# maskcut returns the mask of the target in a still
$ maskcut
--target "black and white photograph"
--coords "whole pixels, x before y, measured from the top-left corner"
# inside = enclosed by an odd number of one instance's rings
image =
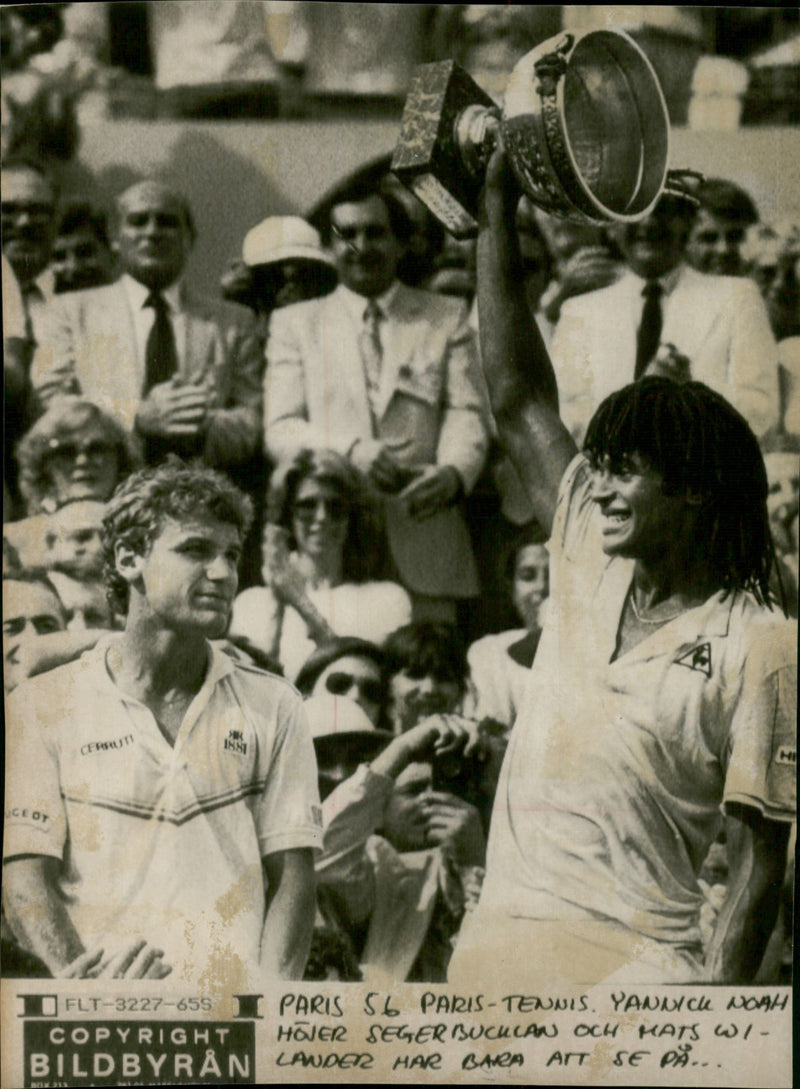
[[[2,616],[5,744],[0,1022],[3,1087],[317,1083],[791,1086],[800,455],[800,10],[795,7],[461,5],[240,0],[118,0],[0,5],[0,152],[4,407]]]

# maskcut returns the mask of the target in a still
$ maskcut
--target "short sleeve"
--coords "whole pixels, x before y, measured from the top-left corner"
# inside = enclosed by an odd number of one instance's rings
[[[3,859],[28,854],[62,858],[67,835],[67,820],[60,787],[58,758],[53,739],[47,736],[48,731],[39,724],[36,713],[36,683],[20,685],[8,699],[6,719],[6,766]]]
[[[724,804],[737,803],[757,808],[768,819],[793,822],[796,811],[796,723],[797,707],[796,624],[785,623],[767,630],[754,652],[749,655],[743,672],[740,696],[732,719],[728,749],[729,754],[723,800]]]
[[[574,560],[580,551],[590,525],[593,506],[591,499],[591,472],[588,461],[583,453],[577,453],[567,467],[560,484],[549,547],[552,555],[562,555]]]
[[[551,599],[555,600],[562,583],[570,588],[571,593],[577,592],[574,582],[577,576],[582,584],[591,585],[596,578],[598,565],[605,566],[606,562],[595,515],[596,508],[591,498],[591,469],[584,454],[578,453],[568,466],[560,485],[551,535],[547,546],[550,556]]]
[[[256,804],[254,815],[257,835],[262,856],[285,850],[308,847],[322,849],[322,816],[318,790],[316,757],[301,698],[290,686],[284,685],[285,690],[275,704],[276,721],[273,735],[274,741],[267,754],[270,763],[265,770],[266,784]]]

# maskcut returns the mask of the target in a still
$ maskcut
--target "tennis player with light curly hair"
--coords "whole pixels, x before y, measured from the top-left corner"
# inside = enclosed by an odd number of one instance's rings
[[[159,467],[134,473],[110,499],[103,527],[109,599],[127,614],[125,632],[108,637],[77,661],[20,685],[9,702],[8,816],[4,852],[4,901],[7,919],[21,947],[42,960],[54,975],[110,975],[151,978],[236,989],[276,978],[301,979],[313,928],[315,893],[312,851],[322,844],[314,752],[298,693],[285,681],[223,655],[209,642],[225,633],[238,581],[237,566],[251,514],[250,501],[221,474],[171,459]]]

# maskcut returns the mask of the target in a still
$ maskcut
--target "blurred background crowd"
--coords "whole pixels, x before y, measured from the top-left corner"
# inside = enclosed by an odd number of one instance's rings
[[[367,964],[398,979],[442,981],[460,919],[479,894],[494,784],[547,606],[549,554],[514,472],[498,447],[478,359],[474,242],[455,242],[390,174],[387,135],[394,132],[415,65],[452,56],[499,102],[513,63],[541,40],[563,29],[627,28],[659,73],[675,132],[694,131],[735,149],[748,128],[797,124],[800,27],[795,8],[315,4],[154,0],[146,3],[2,5],[2,267],[5,406],[3,576],[4,687],[73,659],[122,622],[105,599],[101,548],[103,505],[131,469],[175,454],[223,469],[252,497],[257,511],[226,643],[231,653],[287,676],[307,698],[324,802],[326,848],[318,863],[320,917],[308,977],[358,979]],[[621,228],[581,227],[548,217],[522,200],[518,215],[528,298],[555,361],[565,418],[578,438],[603,396],[646,372],[707,381],[740,408],[763,443],[776,556],[775,599],[797,616],[800,397],[800,202],[787,177],[786,201],[746,190],[734,155],[730,172],[694,183],[693,202],[664,198],[642,224]],[[456,715],[473,740],[468,756],[433,757],[430,718]],[[788,978],[789,891],[784,915],[761,972],[765,981]],[[716,844],[706,868],[708,933],[725,879],[724,844]]]

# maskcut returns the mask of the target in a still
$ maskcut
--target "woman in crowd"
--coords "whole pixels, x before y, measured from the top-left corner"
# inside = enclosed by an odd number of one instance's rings
[[[137,459],[126,433],[118,422],[90,401],[75,397],[64,397],[58,399],[20,441],[17,451],[20,473],[20,489],[27,506],[27,513],[52,512],[71,500],[84,499],[107,500],[119,482],[126,477],[137,464]]]
[[[46,541],[50,515],[66,504],[79,500],[107,501],[116,486],[138,465],[138,458],[129,438],[119,422],[88,400],[75,397],[58,398],[36,422],[19,442],[16,454],[19,467],[19,488],[25,504],[27,517],[4,525],[4,542],[13,549],[22,566],[50,566],[50,560],[46,552]]]
[[[59,398],[25,435],[17,447],[20,490],[27,506],[28,518],[4,525],[4,555],[13,556],[18,567],[40,571],[39,583],[23,574],[18,596],[30,613],[37,604],[30,601],[33,590],[41,597],[42,568],[55,568],[47,585],[59,602],[58,626],[41,629],[32,623],[19,630],[24,637],[6,642],[7,685],[73,660],[95,643],[114,624],[96,568],[101,511],[98,505],[105,502],[117,486],[137,464],[137,456],[127,435],[119,423],[90,401],[74,397]]]
[[[540,612],[549,592],[549,560],[543,531],[534,524],[522,532],[515,547],[509,553],[506,569],[506,577],[514,610],[525,626],[486,636],[472,644],[468,652],[471,687],[466,709],[476,719],[492,718],[510,729],[516,716],[541,632]]]
[[[252,587],[237,596],[229,634],[242,637],[280,662],[286,676],[293,680],[316,644],[334,635],[354,636],[381,644],[388,634],[411,619],[411,604],[408,595],[398,584],[373,578],[380,555],[380,533],[362,478],[344,458],[332,451],[304,451],[277,472],[271,483],[264,539],[264,587]]]
[[[270,314],[274,309],[330,293],[336,287],[337,277],[333,260],[321,244],[318,232],[304,220],[295,216],[275,216],[267,218],[250,230],[243,240],[242,257],[231,262],[221,278],[220,285],[223,297],[253,309],[265,336]]]
[[[379,730],[384,724],[386,689],[383,670],[384,656],[382,650],[373,643],[353,637],[333,639],[320,644],[304,663],[295,680],[296,687],[305,698],[331,696],[338,699],[344,697],[356,703],[366,715],[373,727]]]

